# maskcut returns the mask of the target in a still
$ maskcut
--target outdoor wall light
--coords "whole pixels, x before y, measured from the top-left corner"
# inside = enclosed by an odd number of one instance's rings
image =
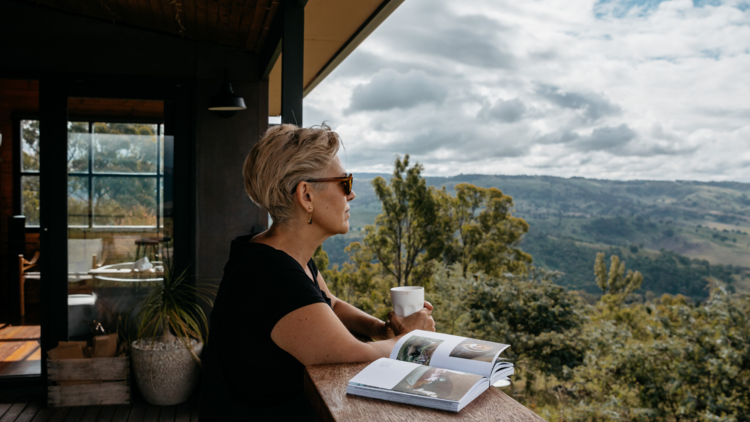
[[[228,82],[226,69],[220,93],[212,98],[208,110],[214,111],[219,117],[226,118],[232,117],[237,111],[246,109],[245,103],[242,97],[234,94],[231,84]]]

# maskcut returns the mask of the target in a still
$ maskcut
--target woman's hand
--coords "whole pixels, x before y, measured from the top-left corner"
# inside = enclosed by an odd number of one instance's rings
[[[415,330],[435,331],[435,323],[431,315],[433,307],[429,302],[425,301],[423,309],[406,317],[400,317],[396,315],[394,311],[388,312],[386,327],[392,331],[396,336],[408,333]]]

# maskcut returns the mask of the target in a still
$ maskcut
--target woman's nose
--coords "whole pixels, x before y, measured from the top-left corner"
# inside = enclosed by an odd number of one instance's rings
[[[349,195],[347,199],[349,200],[347,201],[351,201],[356,198],[356,194],[354,190],[351,190]]]

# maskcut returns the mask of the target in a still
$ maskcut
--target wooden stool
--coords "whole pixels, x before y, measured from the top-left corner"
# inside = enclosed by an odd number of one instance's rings
[[[35,279],[39,279],[39,273],[27,273],[27,270],[35,266],[41,253],[37,251],[31,261],[26,260],[23,255],[18,255],[19,274],[20,302],[20,316],[25,316],[25,292],[24,290],[26,278]]]
[[[137,246],[135,258],[135,261],[139,260],[142,257],[148,257],[151,261],[155,261],[158,254],[158,246],[162,239],[158,238],[145,237],[135,241],[135,243]]]

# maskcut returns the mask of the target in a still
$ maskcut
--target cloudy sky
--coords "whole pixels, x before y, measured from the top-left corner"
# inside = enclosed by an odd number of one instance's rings
[[[727,180],[750,182],[750,2],[746,0],[638,0],[634,1],[604,0],[474,0],[470,2],[441,0],[407,0],[319,86],[304,99],[304,125],[328,123],[342,135],[347,151],[340,157],[352,172],[390,172],[396,155],[409,154],[426,167],[425,174],[446,176],[464,173],[575,176],[612,179]]]

